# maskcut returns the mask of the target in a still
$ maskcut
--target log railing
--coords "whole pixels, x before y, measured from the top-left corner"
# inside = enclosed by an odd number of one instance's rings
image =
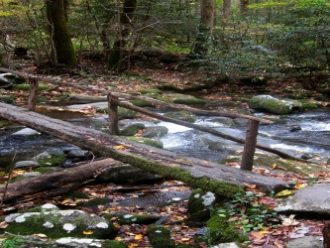
[[[258,128],[260,123],[265,123],[269,124],[273,122],[266,119],[258,118],[253,116],[234,113],[204,110],[194,108],[185,105],[168,103],[149,97],[116,92],[112,92],[108,94],[109,128],[112,135],[119,135],[118,118],[118,106],[126,108],[160,120],[170,122],[212,134],[216,136],[236,142],[244,145],[241,163],[241,170],[252,170],[253,166],[254,156],[256,148],[279,155],[282,157],[302,161],[302,160],[283,152],[257,143]],[[232,118],[243,118],[248,120],[248,125],[245,140],[220,132],[216,130],[161,115],[136,106],[127,101],[120,100],[121,97],[126,100],[136,99],[143,100],[148,102],[155,106],[165,107],[180,110],[185,110],[196,114],[205,115],[222,116]],[[12,73],[27,79],[30,84],[30,92],[27,106],[29,110],[35,110],[38,88],[38,80],[42,80],[58,86],[67,86],[85,90],[98,93],[104,93],[104,91],[80,85],[70,82],[64,82],[57,78],[45,77],[12,70],[4,68],[0,68],[0,71]]]

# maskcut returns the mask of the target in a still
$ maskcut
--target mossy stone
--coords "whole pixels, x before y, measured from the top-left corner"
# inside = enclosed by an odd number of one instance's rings
[[[139,132],[140,131],[144,129],[145,129],[145,125],[140,123],[134,123],[136,124],[132,124],[128,126],[121,131],[120,130],[120,135],[125,136],[133,136]]]
[[[152,126],[154,127],[149,127],[145,128],[144,132],[143,133],[143,137],[150,138],[160,138],[166,135],[168,133],[169,129],[163,126]]]
[[[122,107],[118,107],[118,117],[120,120],[123,119],[131,119],[135,118],[137,113],[136,112]],[[107,114],[109,113],[108,108],[101,108],[96,110],[97,113]]]
[[[252,108],[259,110],[263,110],[272,113],[282,115],[289,114],[297,110],[302,110],[302,103],[296,100],[281,100],[276,98],[269,95],[260,95],[252,97],[249,103]]]
[[[318,108],[318,104],[316,102],[309,100],[300,100],[300,101],[302,105],[302,109],[305,110],[309,110],[316,109]]]
[[[166,117],[170,117],[171,118],[180,120],[185,121],[192,123],[194,123],[196,120],[197,119],[195,115],[189,112],[185,111],[172,111],[164,114]]]
[[[207,236],[208,244],[211,245],[216,245],[220,243],[224,243],[235,242],[241,243],[247,240],[247,237],[239,230],[235,227],[234,223],[229,221],[227,217],[223,217],[218,214],[214,214],[207,222]]]
[[[139,107],[151,107],[152,105],[152,104],[146,101],[138,99],[133,99],[135,100],[131,100],[130,102],[135,105]]]
[[[147,233],[148,238],[153,248],[173,248],[175,247],[175,243],[174,242],[171,238],[170,231],[166,228],[160,225],[153,225],[155,224],[148,226]]]
[[[0,118],[0,128],[2,128],[12,125],[13,123],[5,119]]]
[[[190,95],[183,94],[177,93],[170,93],[166,94],[161,94],[163,95],[156,97],[160,100],[164,100],[163,101],[175,103],[179,104],[196,105],[205,105],[207,102],[203,99]]]
[[[128,140],[139,143],[151,146],[162,149],[163,147],[163,143],[160,141],[147,138],[137,137],[127,137]]]
[[[89,201],[81,203],[80,205],[84,207],[96,207],[100,205],[105,205],[110,203],[108,202],[110,202],[108,198],[96,198],[94,199],[93,199]]]
[[[0,96],[0,101],[8,104],[14,104],[16,103],[15,98],[14,96]]]
[[[160,217],[160,216],[155,215],[143,214],[119,214],[121,215],[117,215],[118,219],[118,222],[121,224],[150,224],[154,223],[161,218]]]
[[[156,96],[162,94],[162,91],[156,88],[152,88],[148,89],[144,89],[139,92],[143,94],[151,97]]]
[[[36,160],[40,165],[41,166],[54,166],[54,167],[63,165],[66,159],[66,158],[65,154],[61,153],[57,154],[49,154],[49,156],[41,157],[40,159],[36,159]]]

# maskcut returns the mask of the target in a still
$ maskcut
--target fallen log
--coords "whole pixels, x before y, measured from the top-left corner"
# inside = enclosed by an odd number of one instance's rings
[[[207,161],[194,158],[189,158],[167,151],[140,144],[130,141],[123,137],[109,135],[99,131],[75,125],[59,120],[47,117],[20,107],[13,106],[5,103],[0,103],[0,116],[11,121],[17,122],[81,147],[93,151],[151,172],[182,181],[194,187],[200,187],[214,192],[225,197],[231,197],[238,192],[242,190],[242,186],[246,184],[254,184],[267,191],[277,191],[290,186],[287,183],[278,179],[268,177]]]
[[[66,169],[56,172],[54,172],[31,178],[21,180],[17,182],[9,184],[5,194],[4,203],[13,202],[26,197],[33,199],[42,195],[46,198],[47,197],[62,194],[79,187],[87,183],[90,183],[111,172],[114,168],[123,166],[123,163],[112,159],[108,159],[94,162],[71,168]],[[0,195],[3,195],[5,189],[0,187]]]
[[[111,94],[119,98],[122,98],[130,100],[136,99],[146,101],[150,103],[155,106],[166,108],[170,108],[178,110],[185,110],[195,114],[203,115],[208,116],[220,116],[232,118],[241,118],[258,121],[261,123],[269,124],[273,123],[272,121],[265,119],[243,114],[223,112],[224,111],[214,111],[198,109],[182,104],[169,103],[149,97],[138,94],[134,94],[122,93],[112,91]],[[105,94],[104,90],[97,89],[82,85],[82,81],[80,84],[72,82],[66,81],[64,82],[61,78],[57,78],[48,76],[35,75],[27,73],[9,69],[0,67],[0,71],[15,74],[21,77],[25,78],[29,80],[38,80],[43,81],[60,86],[66,86],[76,88],[82,90],[96,93],[101,94]],[[87,85],[89,84],[87,81]]]

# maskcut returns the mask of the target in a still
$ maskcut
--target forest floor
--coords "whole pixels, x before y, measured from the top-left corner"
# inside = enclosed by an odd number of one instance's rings
[[[137,92],[143,89],[155,88],[165,84],[182,89],[186,87],[198,86],[202,82],[209,77],[213,78],[212,74],[202,74],[193,70],[179,71],[164,68],[156,69],[132,67],[129,71],[121,75],[109,75],[85,74],[80,72],[74,76],[66,74],[59,76],[65,81],[85,82],[88,86],[99,89],[104,90],[104,94],[110,90],[121,92]],[[278,216],[280,224],[265,224],[255,230],[251,230],[248,234],[250,241],[246,247],[283,248],[290,239],[305,236],[322,236],[323,221],[316,219],[297,219],[293,216],[284,216]],[[198,229],[190,227],[185,223],[187,207],[187,201],[180,202],[161,207],[153,206],[147,209],[139,206],[99,205],[87,210],[97,213],[112,212],[141,213],[148,212],[166,217],[163,224],[171,230],[172,236],[177,243],[194,244],[194,235]],[[272,82],[260,87],[249,86],[224,82],[219,82],[213,87],[190,92],[191,94],[200,96],[208,100],[226,102],[229,109],[234,101],[237,108],[238,103],[245,111],[249,112],[248,106],[244,100],[249,95],[260,92],[269,92],[273,94],[286,96],[290,92],[301,88],[300,84],[292,80],[279,87],[279,82]],[[119,186],[115,184],[86,186],[80,190],[95,199],[107,197],[115,202],[131,197],[148,194],[152,192],[171,190],[186,192],[190,192],[190,188],[178,181],[167,181],[160,184],[150,185],[141,190],[125,193],[116,190]],[[139,225],[121,225],[118,240],[122,240],[131,247],[150,247],[146,235],[146,225]],[[284,170],[280,173],[273,173],[272,169],[255,168],[254,172],[278,177],[289,182],[295,182],[297,190],[309,184],[310,176],[306,176],[295,173],[288,173]],[[266,205],[268,209],[273,209],[282,199],[269,196],[255,188],[254,185],[247,185],[247,191],[253,192],[259,196],[255,203]],[[91,93],[67,87],[57,87],[52,90],[42,92],[42,96],[51,99],[58,99],[62,95],[68,92],[76,94],[90,95]],[[79,204],[79,200],[64,195],[50,200],[60,207],[69,208],[76,208]],[[14,95],[18,103],[22,105],[26,103],[27,91],[6,91],[1,94]],[[326,169],[329,165],[323,164],[325,170],[311,176],[321,181],[325,181],[330,178],[330,174]],[[26,66],[24,70],[33,74],[36,69],[32,66]],[[228,166],[238,167],[238,163],[228,163]],[[313,91],[310,95],[318,97],[318,93]],[[199,247],[208,247],[204,243],[199,243]],[[295,191],[286,191],[287,195],[291,195]],[[16,171],[13,175],[19,175],[20,171]]]

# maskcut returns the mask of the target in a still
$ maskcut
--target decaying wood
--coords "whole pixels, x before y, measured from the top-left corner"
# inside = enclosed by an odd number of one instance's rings
[[[31,178],[26,179],[13,183],[9,184],[4,201],[4,203],[12,202],[17,200],[26,198],[30,200],[42,197],[45,198],[62,194],[79,187],[87,183],[90,183],[103,176],[115,168],[124,165],[122,163],[112,159],[106,159],[100,161],[89,163],[79,166],[62,170],[61,171],[49,173]],[[1,195],[5,188],[0,188],[0,193]]]
[[[149,97],[138,94],[134,94],[122,93],[112,91],[111,94],[119,98],[123,98],[128,100],[137,99],[147,101],[153,105],[165,108],[169,108],[179,110],[185,110],[195,114],[203,115],[208,116],[221,116],[231,118],[240,118],[259,121],[261,123],[269,124],[274,123],[269,120],[248,115],[234,113],[230,113],[221,111],[214,111],[198,109],[182,104],[169,103]],[[12,73],[24,78],[37,80],[41,80],[52,84],[71,87],[99,94],[105,94],[104,90],[97,89],[86,86],[83,86],[84,82],[76,83],[71,82],[67,81],[64,82],[61,78],[58,78],[47,76],[36,75],[0,67],[0,71]],[[90,83],[86,82],[87,85]]]
[[[228,134],[223,133],[214,129],[198,125],[184,121],[172,118],[152,112],[144,108],[138,107],[128,102],[119,101],[118,104],[119,106],[136,111],[151,117],[161,120],[174,123],[180,125],[195,129],[201,131],[206,132],[225,139],[233,141],[240,144],[245,144],[245,140],[240,138],[235,137]],[[277,155],[283,158],[287,159],[291,159],[299,161],[305,161],[295,157],[291,155],[264,145],[259,144],[255,144],[256,140],[254,142],[248,144],[249,148],[254,150],[256,146],[258,149],[266,151]],[[259,123],[254,120],[249,120],[255,123]],[[254,129],[253,134],[256,135],[255,130]],[[254,144],[254,147],[249,147]]]
[[[36,106],[38,90],[38,81],[33,79],[31,80],[30,81],[30,92],[28,102],[27,108],[34,111]]]
[[[214,163],[194,158],[189,158],[167,151],[136,143],[128,140],[123,137],[112,136],[96,130],[78,126],[59,120],[47,117],[34,112],[29,111],[23,108],[3,103],[0,103],[0,116],[11,121],[17,122],[71,143],[104,155],[125,163],[127,163],[145,170],[185,182],[194,187],[202,187],[227,197],[233,196],[236,192],[241,190],[240,186],[247,184],[254,184],[265,190],[272,191],[277,191],[288,187],[288,184],[278,179],[272,178]]]
[[[118,114],[118,97],[108,94],[108,110],[110,123],[109,124],[110,133],[113,135],[119,135],[119,130],[118,123],[119,119]]]

